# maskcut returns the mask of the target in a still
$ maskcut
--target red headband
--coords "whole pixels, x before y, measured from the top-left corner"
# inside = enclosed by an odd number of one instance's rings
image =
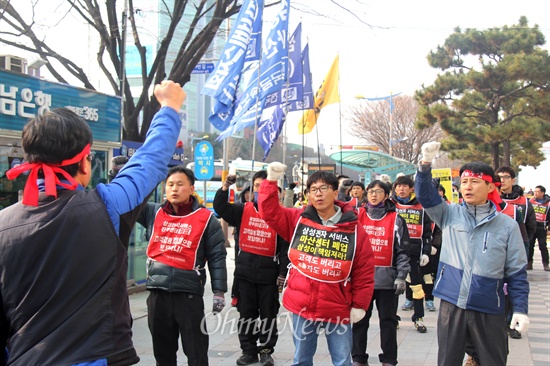
[[[45,185],[45,191],[47,195],[57,198],[57,193],[56,184],[70,190],[74,190],[78,187],[78,183],[64,170],[58,167],[71,165],[80,162],[85,156],[90,154],[91,147],[88,143],[81,152],[74,157],[63,161],[59,164],[49,164],[41,162],[32,163],[26,162],[7,171],[6,175],[8,179],[13,180],[22,173],[31,170],[24,189],[23,204],[28,205],[37,206],[39,193],[37,181],[39,169],[43,169]],[[67,184],[60,181],[56,173],[62,174],[71,184]]]
[[[493,177],[484,173],[475,173],[470,170],[464,170],[460,178],[474,178],[481,179],[489,183],[494,183],[496,187],[500,186],[500,182],[493,182]],[[496,188],[493,191],[489,193],[487,198],[495,204],[497,211],[501,211],[500,203],[502,203],[502,200]]]

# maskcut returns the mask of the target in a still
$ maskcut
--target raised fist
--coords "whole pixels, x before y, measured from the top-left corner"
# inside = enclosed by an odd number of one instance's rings
[[[271,181],[276,181],[283,176],[284,172],[285,171],[287,167],[286,165],[279,162],[273,162],[268,165],[267,170],[267,179]]]
[[[236,183],[236,179],[237,179],[236,175],[228,175],[226,179],[223,184],[223,186],[224,190],[230,189],[229,188],[230,186]]]
[[[438,153],[440,149],[441,143],[434,141],[430,142],[428,142],[423,144],[421,148],[422,156],[422,161],[429,163],[431,163],[433,159]]]

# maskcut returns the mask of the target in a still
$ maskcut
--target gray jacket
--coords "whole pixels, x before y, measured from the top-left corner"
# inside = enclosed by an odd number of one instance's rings
[[[465,205],[447,204],[439,197],[437,190],[432,183],[431,169],[424,171],[418,171],[415,183],[415,190],[419,201],[432,219],[443,230],[443,240],[438,271],[433,293],[434,295],[463,309],[468,309],[491,314],[501,314],[505,311],[503,284],[508,283],[508,292],[515,312],[527,314],[529,289],[526,270],[527,260],[522,237],[516,222],[506,215],[496,211],[495,207],[491,202],[489,214],[478,222]]]
[[[395,279],[398,278],[404,280],[410,271],[409,245],[410,243],[408,229],[405,221],[399,214],[396,217],[394,228],[393,263],[393,267],[375,267],[375,289],[393,289]],[[364,214],[368,214],[371,218],[376,220],[381,219],[389,212],[395,212],[395,206],[392,201],[387,200],[384,207],[378,208],[370,207],[358,209],[358,215]]]

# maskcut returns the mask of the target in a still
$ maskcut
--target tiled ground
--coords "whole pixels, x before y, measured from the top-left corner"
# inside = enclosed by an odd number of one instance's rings
[[[510,350],[508,360],[509,366],[550,366],[550,272],[544,272],[540,260],[540,253],[536,253],[535,258],[534,270],[529,272],[529,279],[531,288],[529,306],[530,330],[521,340],[509,339]],[[436,312],[426,312],[425,323],[429,331],[424,334],[417,333],[410,319],[411,312],[406,312],[400,310],[399,314],[402,318],[398,332],[399,356],[399,365],[422,366],[437,366]],[[209,317],[207,324],[210,333],[210,366],[234,365],[240,354],[239,344],[235,330],[238,317],[235,308],[226,307],[219,318]],[[147,292],[129,295],[134,319],[134,342],[141,359],[139,365],[154,365],[150,335],[147,327],[146,302]],[[291,365],[294,348],[289,327],[289,317],[282,307],[280,319],[280,329],[283,329],[274,354],[276,365]],[[379,365],[377,354],[381,353],[376,310],[371,319],[368,348],[370,365]],[[319,366],[332,365],[324,337],[320,336],[317,351],[314,361]],[[233,250],[228,250],[228,271],[230,278],[234,268]],[[212,291],[206,286],[205,305],[207,309],[212,305]],[[181,349],[178,355],[178,365],[188,365]],[[400,307],[404,301],[404,296],[400,296]]]

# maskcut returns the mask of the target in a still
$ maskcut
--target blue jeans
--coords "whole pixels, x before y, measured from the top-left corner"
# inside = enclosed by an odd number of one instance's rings
[[[292,366],[313,366],[313,357],[316,351],[319,333],[324,330],[333,365],[338,366],[350,366],[352,363],[351,355],[352,343],[352,329],[351,324],[337,324],[326,322],[308,320],[298,315],[293,314],[293,340],[295,347],[295,352]]]

